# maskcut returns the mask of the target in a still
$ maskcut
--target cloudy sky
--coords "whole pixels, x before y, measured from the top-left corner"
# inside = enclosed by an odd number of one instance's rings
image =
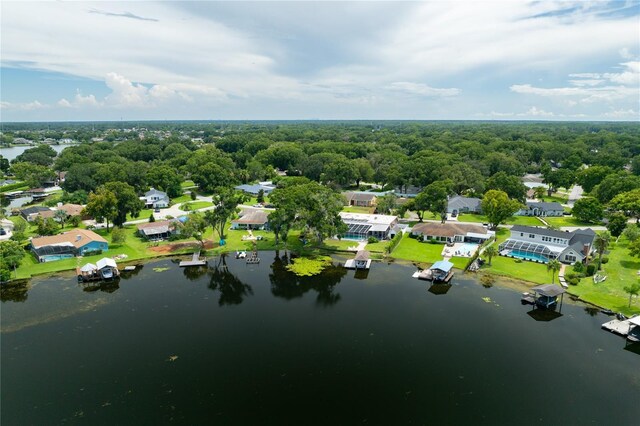
[[[1,7],[1,121],[191,119],[433,119],[640,120],[640,1],[596,2],[541,1],[456,2],[147,2],[51,2],[3,1]]]

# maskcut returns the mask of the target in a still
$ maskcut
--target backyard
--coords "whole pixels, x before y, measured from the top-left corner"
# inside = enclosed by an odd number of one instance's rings
[[[405,234],[402,240],[390,255],[393,257],[399,259],[409,260],[414,262],[431,264],[443,259],[441,255],[444,245],[440,243],[436,244],[421,242],[416,239],[410,237],[409,234]],[[460,257],[452,257],[451,261],[457,269],[465,269],[469,259]]]

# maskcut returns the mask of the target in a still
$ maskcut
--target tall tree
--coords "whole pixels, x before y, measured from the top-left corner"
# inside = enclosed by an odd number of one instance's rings
[[[223,189],[212,198],[216,209],[206,211],[204,216],[207,223],[212,226],[214,230],[218,233],[221,242],[226,238],[225,231],[227,222],[236,211],[238,205],[243,202],[246,198],[243,193],[229,189]]]
[[[608,231],[604,231],[598,234],[597,234],[594,241],[594,245],[598,253],[598,263],[597,270],[600,270],[603,255],[607,248],[611,239],[611,235]]]
[[[109,223],[114,221],[118,213],[118,201],[115,194],[111,191],[104,187],[98,187],[96,191],[89,194],[88,201],[85,210],[86,214],[94,218],[99,221],[105,220],[107,229],[108,232],[109,228]]]
[[[20,243],[10,240],[0,242],[0,282],[5,282],[10,280],[11,276],[11,271],[19,266],[25,256],[25,251]]]
[[[596,223],[600,222],[604,214],[604,208],[597,199],[590,197],[587,197],[576,200],[576,201],[572,210],[572,215],[578,219],[585,222]]]
[[[491,246],[486,247],[483,252],[483,255],[487,257],[488,261],[488,265],[491,266],[492,262],[492,258],[497,255],[497,251],[495,247],[493,245],[489,245]]]
[[[556,283],[555,282],[555,277],[558,272],[561,268],[561,266],[560,262],[556,259],[551,259],[547,264],[547,271],[551,271],[552,280],[552,284]]]
[[[113,221],[114,225],[121,226],[126,222],[126,218],[128,214],[135,218],[139,215],[140,211],[144,208],[144,204],[142,200],[140,200],[132,186],[123,182],[108,182],[103,186],[108,190],[112,192],[115,196],[117,201],[117,213]]]
[[[615,209],[626,213],[633,217],[635,217],[637,222],[640,221],[640,188],[622,193],[615,196],[610,202],[610,206]]]
[[[397,196],[393,193],[388,193],[382,196],[378,197],[377,196],[376,209],[377,214],[390,214],[396,208],[397,204]]]
[[[488,190],[485,194],[481,203],[482,211],[484,215],[486,215],[492,229],[496,230],[499,224],[503,223],[521,208],[521,204],[516,200],[509,199],[509,198],[505,192],[496,190]]]
[[[624,286],[623,289],[625,292],[629,294],[629,305],[627,306],[631,307],[632,297],[634,296],[638,296],[639,293],[640,295],[640,283],[635,283],[628,286]]]
[[[608,217],[608,221],[606,225],[607,230],[611,233],[612,236],[618,237],[622,234],[625,229],[627,225],[627,218],[624,214],[617,212],[611,213]]]
[[[158,165],[150,167],[146,175],[146,179],[149,185],[166,192],[168,196],[172,198],[179,197],[182,193],[181,183],[182,179],[175,170],[175,169],[167,165]]]
[[[208,226],[207,220],[205,218],[202,214],[196,212],[192,212],[188,217],[185,223],[181,227],[181,234],[188,238],[192,237],[196,239],[200,244],[203,250],[204,248],[204,235]]]
[[[504,172],[498,172],[486,180],[486,190],[497,190],[505,192],[509,198],[523,202],[525,200],[527,189],[518,176],[508,175]]]

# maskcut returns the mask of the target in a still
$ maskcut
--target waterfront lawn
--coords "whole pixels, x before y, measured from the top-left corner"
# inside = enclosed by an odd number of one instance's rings
[[[198,210],[204,208],[213,206],[213,202],[201,201],[194,201],[186,203],[181,206],[180,205],[180,210],[185,211],[193,211]]]
[[[505,276],[520,280],[527,281],[538,284],[546,284],[551,283],[551,274],[547,270],[545,264],[526,261],[519,262],[515,259],[501,256],[494,256],[492,259],[492,265],[490,266],[486,263],[482,266],[481,271],[485,271],[497,275]],[[557,275],[554,281],[557,282]]]
[[[618,243],[612,242],[609,247],[609,263],[603,264],[600,273],[606,275],[607,279],[603,282],[594,285],[592,277],[582,278],[577,286],[570,286],[569,292],[578,296],[583,300],[612,310],[616,312],[622,312],[626,314],[640,314],[640,297],[635,297],[629,309],[629,294],[624,292],[623,288],[639,281],[637,273],[640,269],[640,259],[630,256],[628,249],[629,243],[622,237]],[[567,271],[571,270],[570,266]]]
[[[536,226],[542,226],[544,225],[540,220],[535,217],[525,216],[512,216],[511,218],[507,219],[506,223],[513,225]],[[463,213],[458,216],[458,221],[461,222],[485,223],[489,222],[486,216],[478,214],[468,213]]]
[[[416,239],[409,237],[409,234],[405,234],[402,240],[392,252],[391,256],[397,259],[402,259],[420,263],[425,263],[432,264],[442,259],[443,244],[435,244],[420,242]],[[457,269],[464,269],[468,262],[469,258],[453,257],[451,261]]]
[[[570,216],[563,216],[561,217],[545,217],[544,220],[551,225],[559,227],[586,227],[598,225],[602,224],[595,224],[581,221],[574,217]]]

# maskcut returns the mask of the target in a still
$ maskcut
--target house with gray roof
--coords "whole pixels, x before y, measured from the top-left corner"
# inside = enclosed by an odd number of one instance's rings
[[[571,264],[584,261],[594,250],[593,244],[596,233],[589,228],[569,232],[537,227],[515,225],[510,229],[511,237],[499,245],[498,251],[499,255],[543,263],[548,263],[551,259],[556,259],[561,262]]]
[[[369,192],[358,192],[345,192],[344,195],[347,201],[347,205],[352,206],[368,207],[372,207],[376,205],[377,199],[378,194]]]
[[[529,216],[552,217],[556,217],[563,216],[564,212],[564,208],[560,203],[556,202],[545,202],[527,201],[525,207],[517,212],[516,215],[521,216]]]
[[[160,208],[165,208],[169,207],[170,201],[169,197],[165,192],[152,188],[141,198],[144,200],[146,208],[151,208],[155,209]]]
[[[456,195],[449,198],[447,206],[447,212],[453,216],[463,213],[481,213],[481,199],[477,198],[468,197],[464,197],[459,195]]]
[[[257,196],[261,189],[264,195],[269,195],[277,187],[270,181],[266,181],[264,182],[259,182],[255,184],[245,184],[236,186],[235,189],[246,193],[253,196]]]

